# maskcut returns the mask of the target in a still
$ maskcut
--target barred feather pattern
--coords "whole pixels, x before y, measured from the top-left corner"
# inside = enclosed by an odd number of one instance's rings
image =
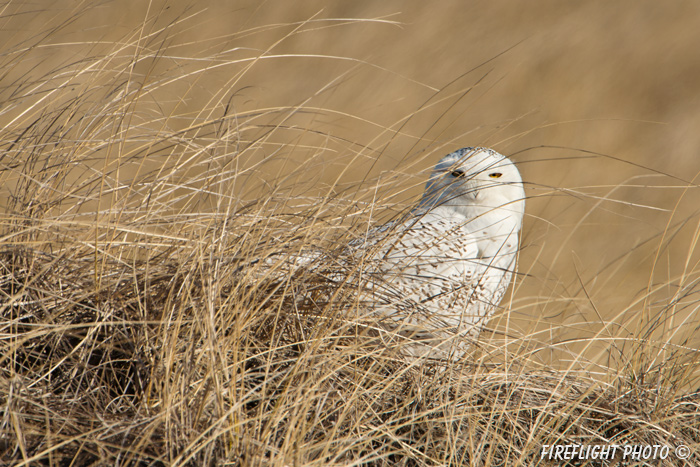
[[[344,254],[362,259],[361,280],[373,306],[372,312],[389,332],[384,334],[387,345],[400,346],[410,355],[435,358],[459,358],[490,317],[496,312],[515,271],[525,196],[519,172],[513,163],[495,151],[484,148],[464,148],[445,157],[437,164],[419,206],[403,220],[391,222],[369,231],[365,236],[350,243]]]

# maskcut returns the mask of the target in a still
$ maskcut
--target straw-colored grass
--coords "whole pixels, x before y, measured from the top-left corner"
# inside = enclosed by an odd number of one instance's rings
[[[373,166],[357,178],[357,168],[383,161],[384,149],[402,137],[410,119],[431,106],[454,106],[479,87],[479,77],[437,91],[425,105],[390,128],[301,98],[296,105],[238,110],[234,102],[244,76],[273,52],[276,44],[304,31],[363,23],[396,27],[391,19],[311,21],[267,27],[285,32],[265,50],[250,50],[241,58],[218,52],[186,62],[168,42],[176,26],[193,20],[183,16],[161,28],[154,22],[103,49],[38,75],[26,69],[25,56],[47,45],[45,37],[5,55],[2,71],[14,80],[2,90],[4,125],[0,131],[2,203],[0,243],[0,461],[9,465],[417,465],[566,465],[563,461],[540,459],[543,445],[663,445],[672,448],[668,458],[643,465],[695,465],[700,444],[700,395],[697,391],[698,266],[694,262],[698,232],[684,235],[693,217],[671,218],[656,236],[636,240],[622,255],[604,260],[596,277],[614,280],[645,246],[654,245],[641,263],[661,267],[669,248],[685,248],[686,263],[661,283],[651,269],[646,290],[620,293],[628,303],[599,302],[594,279],[564,284],[552,272],[560,254],[523,253],[518,276],[503,311],[465,357],[458,361],[406,360],[400,349],[379,346],[360,286],[334,262],[347,240],[411,207],[426,177],[423,168],[456,144],[437,137],[426,144],[413,141],[413,153],[378,175]],[[528,183],[528,196],[536,203],[560,196],[587,201],[595,209],[654,209],[653,203],[627,199],[617,192],[651,183],[641,176],[625,185],[563,189]],[[237,69],[227,84],[202,100],[196,82],[210,67]],[[326,119],[377,128],[374,139],[363,144],[335,134]],[[316,268],[290,268],[285,259],[311,249],[320,253]],[[655,171],[664,181],[653,186],[682,194],[696,185]],[[522,244],[532,252],[544,233],[526,230]],[[689,461],[673,455],[679,444],[691,447]],[[536,280],[542,285],[539,296],[521,284]],[[593,459],[572,465],[614,465]],[[344,76],[326,85],[343,90]],[[261,33],[253,28],[241,31],[240,37]],[[592,155],[570,150],[578,159]],[[586,215],[573,229],[585,228]]]

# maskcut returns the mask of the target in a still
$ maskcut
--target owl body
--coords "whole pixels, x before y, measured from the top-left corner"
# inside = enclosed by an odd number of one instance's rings
[[[476,337],[488,319],[497,309],[514,273],[525,199],[521,178],[515,166],[508,159],[492,150],[483,148],[465,148],[445,156],[435,167],[420,203],[404,220],[390,223],[369,231],[366,236],[350,245],[354,255],[366,258],[362,270],[376,315],[387,331],[388,345],[400,345],[411,355],[446,358],[459,358],[468,343],[466,337]]]

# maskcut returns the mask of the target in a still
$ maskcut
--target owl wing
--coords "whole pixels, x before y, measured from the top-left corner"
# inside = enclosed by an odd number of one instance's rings
[[[484,285],[492,281],[491,275],[499,273],[479,258],[478,240],[459,222],[425,216],[393,227],[384,240],[377,242],[378,247],[366,269],[374,298],[381,303],[382,314],[398,324],[425,331],[448,330],[455,332],[465,328],[472,328],[483,316],[486,305],[483,301]]]

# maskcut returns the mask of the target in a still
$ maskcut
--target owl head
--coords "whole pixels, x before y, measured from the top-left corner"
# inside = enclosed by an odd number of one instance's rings
[[[517,221],[518,230],[524,213],[525,195],[521,176],[517,168],[509,159],[492,149],[477,147],[466,147],[458,150],[442,158],[435,167],[427,184],[420,206],[424,210],[447,208],[468,218],[485,215],[507,217]]]

